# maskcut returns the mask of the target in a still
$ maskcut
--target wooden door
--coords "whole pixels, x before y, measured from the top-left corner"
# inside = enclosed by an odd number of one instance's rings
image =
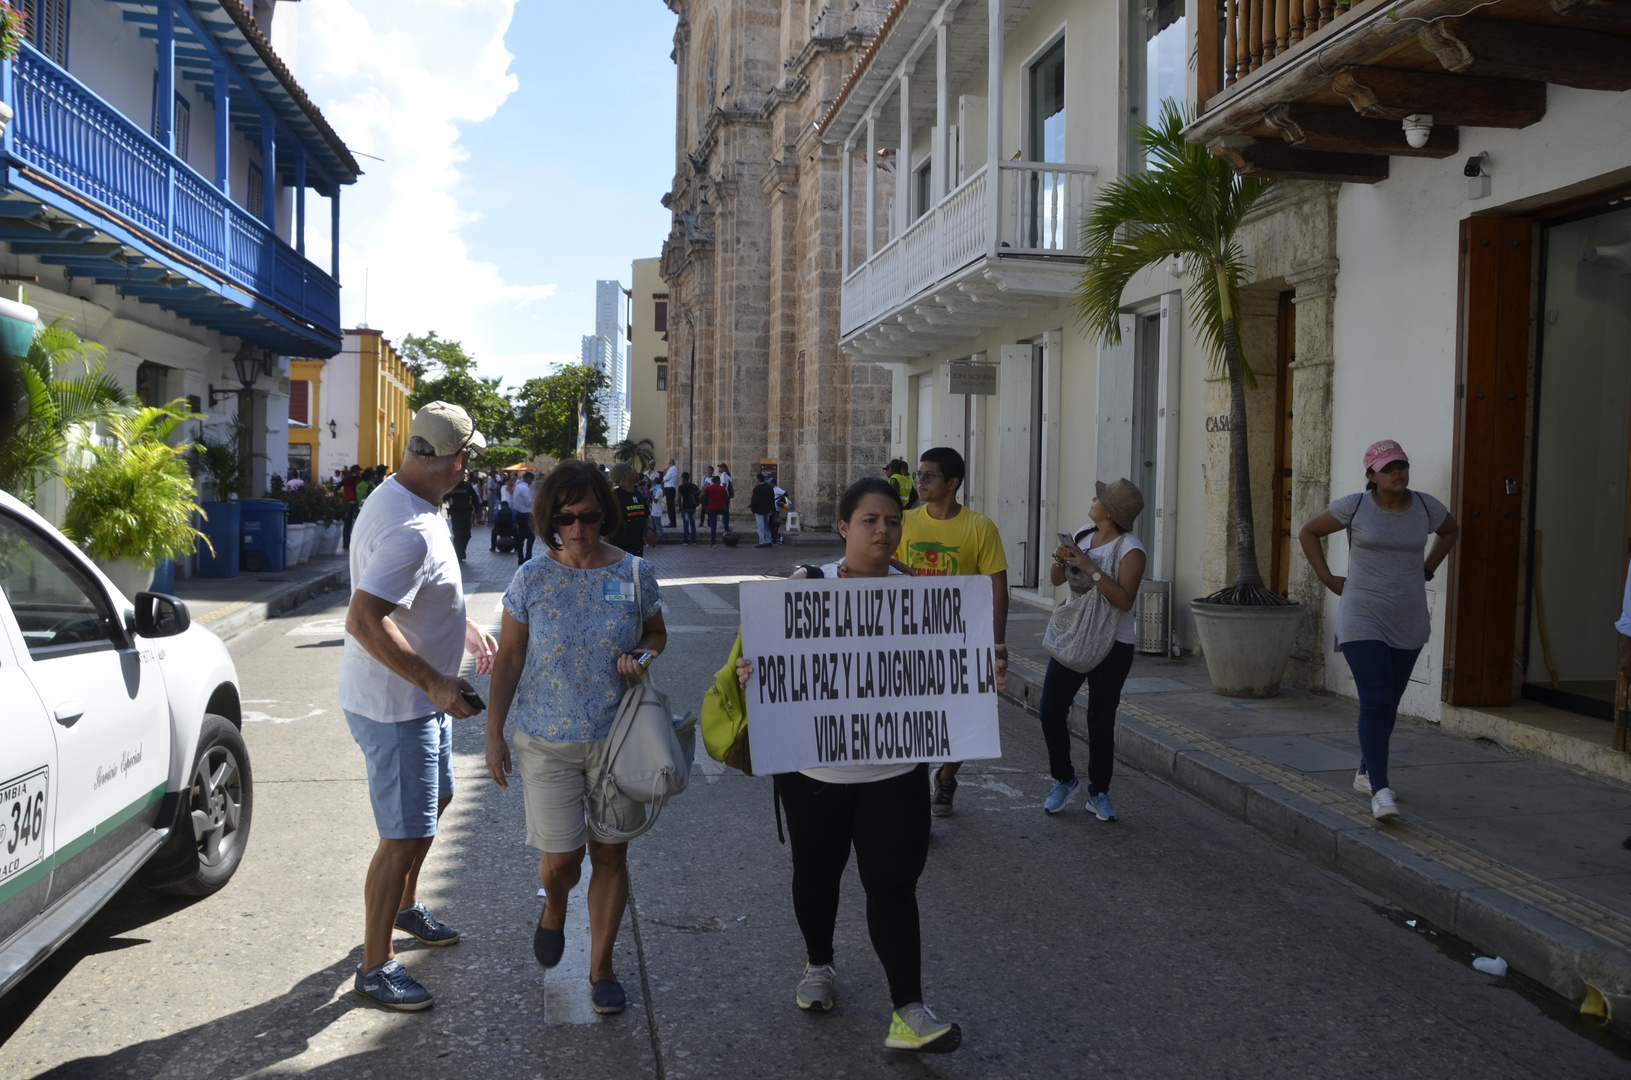
[[[1295,316],[1294,291],[1279,294],[1277,324],[1274,484],[1274,528],[1271,562],[1271,588],[1282,596],[1287,594],[1292,551],[1292,506],[1293,486],[1292,463],[1292,420],[1291,365],[1295,358]]]
[[[1517,641],[1516,616],[1520,581],[1521,517],[1529,361],[1532,349],[1533,221],[1516,218],[1470,218],[1461,222],[1453,512],[1462,529],[1450,570],[1446,655],[1442,699],[1456,705],[1504,705],[1511,702]]]

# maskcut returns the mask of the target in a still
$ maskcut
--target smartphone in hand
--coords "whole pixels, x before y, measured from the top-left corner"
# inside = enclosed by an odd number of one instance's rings
[[[1074,548],[1078,548],[1075,538],[1072,534],[1064,531],[1057,531],[1057,536],[1061,545],[1065,545]]]
[[[486,711],[486,705],[482,698],[474,690],[461,690],[461,695],[465,702],[478,713]]]

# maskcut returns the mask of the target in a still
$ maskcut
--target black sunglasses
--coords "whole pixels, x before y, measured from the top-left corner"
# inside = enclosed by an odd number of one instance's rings
[[[551,525],[557,529],[565,529],[580,521],[585,525],[590,526],[600,525],[605,515],[603,511],[596,510],[578,514],[566,513],[556,513],[551,516]]]

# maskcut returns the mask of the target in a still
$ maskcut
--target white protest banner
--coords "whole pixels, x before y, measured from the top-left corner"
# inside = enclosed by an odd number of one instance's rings
[[[886,577],[744,582],[740,587],[744,657],[754,665],[746,690],[754,772],[766,774],[823,766],[1000,758],[990,578],[985,576],[929,577]]]

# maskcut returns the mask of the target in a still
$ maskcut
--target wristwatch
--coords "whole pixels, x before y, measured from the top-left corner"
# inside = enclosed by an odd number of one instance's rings
[[[1101,581],[1104,575],[1100,571],[1096,570],[1090,574],[1090,580],[1096,584]]]

